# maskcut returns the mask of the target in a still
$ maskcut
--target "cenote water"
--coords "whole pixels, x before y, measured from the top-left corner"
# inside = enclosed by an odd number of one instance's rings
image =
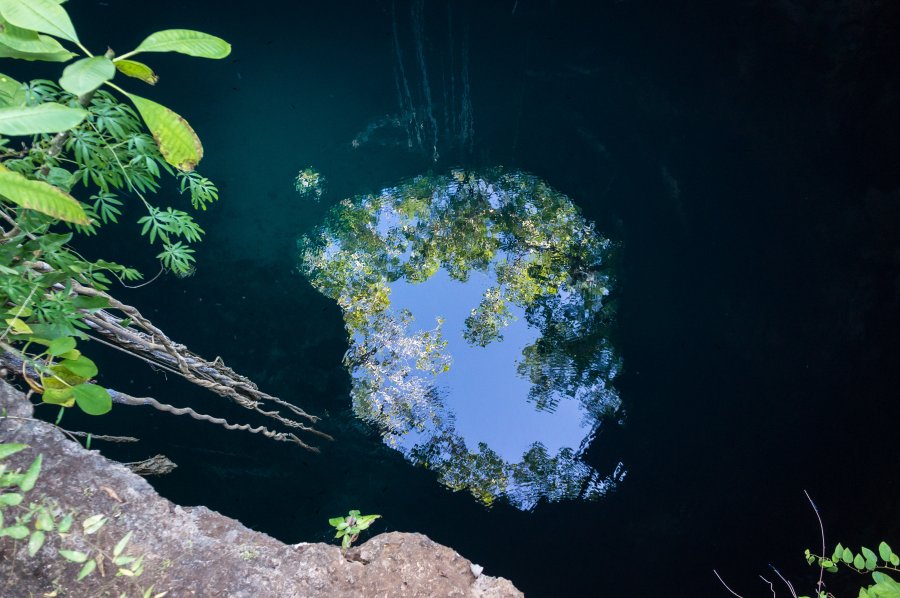
[[[138,445],[101,447],[112,458],[129,461],[165,453],[179,468],[150,482],[180,505],[203,504],[286,542],[332,541],[327,520],[351,509],[382,514],[372,531],[417,531],[451,547],[533,596],[727,596],[711,572],[715,568],[743,595],[767,595],[770,562],[805,591],[817,579],[802,550],[819,547],[819,527],[802,491],[816,498],[831,543],[900,543],[896,458],[900,227],[897,8],[888,2],[827,3],[750,1],[727,3],[541,0],[252,3],[154,1],[137,20],[135,2],[73,0],[67,6],[83,35],[122,50],[153,31],[174,26],[208,31],[233,43],[233,54],[220,62],[157,54],[151,60],[161,79],[147,94],[187,117],[207,148],[198,171],[220,184],[221,200],[197,218],[207,233],[192,278],[164,277],[146,288],[116,293],[193,351],[225,362],[267,391],[322,417],[319,427],[335,441],[310,437],[321,453],[140,408],[119,407],[99,420],[73,417],[70,426],[141,437]],[[243,422],[247,413],[181,381],[97,347],[104,384]],[[127,240],[129,264],[154,273],[154,251],[132,243],[138,210],[82,249],[98,253]],[[129,23],[110,33],[106,23]]]

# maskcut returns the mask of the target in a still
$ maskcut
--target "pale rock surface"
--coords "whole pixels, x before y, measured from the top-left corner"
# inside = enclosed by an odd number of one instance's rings
[[[116,577],[110,562],[81,582],[74,580],[81,566],[66,561],[55,553],[61,544],[55,534],[34,558],[27,557],[23,541],[0,538],[0,596],[120,596],[139,596],[152,585],[154,594],[167,591],[166,598],[197,597],[450,597],[509,598],[523,595],[507,580],[479,574],[482,568],[423,535],[397,532],[378,535],[359,546],[343,552],[336,546],[318,543],[289,546],[204,507],[180,507],[159,496],[147,482],[124,467],[69,440],[51,425],[31,419],[32,407],[17,390],[0,381],[0,406],[9,417],[0,419],[0,442],[22,442],[32,447],[7,459],[8,464],[25,469],[38,454],[44,454],[42,473],[28,500],[46,497],[56,501],[64,511],[77,511],[79,522],[92,513],[108,514],[110,522],[97,534],[86,538],[109,552],[129,530],[134,534],[125,554],[145,556],[145,572],[138,578]],[[80,525],[74,525],[64,548],[87,550]]]

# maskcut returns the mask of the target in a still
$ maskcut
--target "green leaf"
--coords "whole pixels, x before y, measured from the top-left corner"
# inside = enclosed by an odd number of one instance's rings
[[[84,383],[72,388],[75,401],[84,412],[90,415],[101,415],[110,411],[112,407],[111,397],[106,389],[100,386]]]
[[[110,306],[109,299],[101,296],[92,296],[78,295],[72,299],[72,305],[77,309],[102,309]]]
[[[340,525],[340,524],[344,522],[344,518],[342,517],[338,517],[334,518],[330,518],[328,521],[331,526],[336,527]]]
[[[29,61],[66,62],[77,55],[65,50],[52,53],[39,53],[23,52],[12,48],[0,42],[0,58],[14,58]]]
[[[0,505],[5,506],[16,506],[20,504],[23,499],[23,495],[18,493],[5,493],[0,495]]]
[[[12,49],[22,52],[36,54],[44,54],[67,53],[74,56],[75,55],[70,53],[55,39],[28,29],[24,29],[7,22],[0,22],[0,42]]]
[[[85,534],[90,535],[99,531],[108,520],[103,514],[96,514],[84,520],[82,526]]]
[[[78,581],[80,581],[86,577],[95,570],[97,564],[95,560],[91,560],[87,561],[79,572],[76,579]]]
[[[32,330],[25,322],[18,318],[11,318],[4,320],[10,328],[13,334],[33,334]]]
[[[114,62],[116,69],[123,74],[127,76],[139,79],[151,85],[155,85],[159,78],[150,67],[143,63],[136,61],[124,59],[126,60],[119,60]]]
[[[0,108],[0,134],[25,136],[42,133],[54,133],[69,130],[81,123],[88,114],[85,109],[65,106],[61,104],[49,102],[32,106],[9,106]]]
[[[879,555],[883,561],[888,562],[892,553],[890,546],[886,542],[882,541],[878,547]]]
[[[39,454],[30,466],[19,483],[20,489],[24,492],[28,492],[32,490],[40,473],[42,462],[42,455]]]
[[[130,540],[133,532],[129,531],[115,546],[113,552],[113,557],[119,557],[126,547]]]
[[[7,536],[16,540],[20,540],[23,539],[29,535],[29,531],[27,527],[23,525],[14,525],[16,526],[11,526],[4,529],[0,530],[0,537]]]
[[[202,32],[183,29],[173,29],[156,32],[147,37],[133,52],[177,52],[197,57],[219,59],[229,56],[231,49],[231,45],[220,38]]]
[[[72,392],[72,388],[68,387],[56,388],[50,388],[45,385],[42,395],[42,402],[49,404],[58,405],[65,407],[71,407],[74,403],[74,397]]]
[[[58,527],[59,533],[64,534],[69,532],[74,521],[73,515],[71,513],[66,515],[60,523]]]
[[[70,561],[77,563],[82,563],[86,561],[89,555],[79,551],[68,550],[60,549],[59,552],[60,556]]]
[[[76,61],[65,68],[59,82],[62,88],[76,96],[81,96],[98,88],[103,83],[112,79],[116,71],[116,67],[110,59],[104,56],[95,56]]]
[[[4,443],[0,445],[0,459],[3,459],[22,450],[29,447],[28,445],[20,443]]]
[[[203,148],[199,138],[186,120],[171,110],[157,103],[133,94],[128,94],[153,136],[166,162],[183,171],[192,171],[203,157]]]
[[[53,339],[47,349],[47,353],[52,356],[57,357],[70,351],[76,347],[76,342],[74,338],[70,337],[62,337],[60,338]]]
[[[861,570],[865,569],[865,561],[861,555],[857,554],[853,560],[853,566],[858,569]]]
[[[44,531],[35,531],[31,533],[27,547],[28,556],[34,557],[43,545],[46,538]]]
[[[15,106],[23,106],[25,103],[25,91],[21,83],[6,75],[0,74],[0,107]]]
[[[90,379],[97,375],[98,369],[94,362],[90,359],[82,355],[75,359],[64,359],[59,365],[80,377],[86,379]]]
[[[830,560],[835,561],[839,561],[843,552],[844,548],[841,543],[838,543],[833,552],[832,559]]]
[[[866,568],[870,570],[874,570],[877,564],[877,557],[875,553],[870,549],[866,547],[862,547],[861,550],[863,556],[865,560]]]
[[[845,547],[842,554],[841,559],[844,563],[849,564],[853,562],[853,555],[852,551]]]
[[[892,566],[897,567],[900,563],[900,556],[894,553],[892,553],[889,560]]]
[[[0,15],[7,21],[18,27],[48,34],[74,42],[78,42],[78,38],[70,19],[64,8],[52,0],[0,0]]]
[[[78,224],[89,224],[90,221],[80,204],[72,196],[57,188],[45,182],[36,180],[29,180],[19,173],[11,171],[0,165],[0,194],[8,200],[24,208],[31,209],[61,220]]]
[[[350,547],[352,542],[352,536],[346,534],[343,538],[342,543],[342,547],[346,549]]]

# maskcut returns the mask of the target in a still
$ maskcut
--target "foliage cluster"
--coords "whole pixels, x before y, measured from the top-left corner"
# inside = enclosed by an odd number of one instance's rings
[[[346,517],[337,517],[329,519],[329,524],[333,526],[337,530],[335,538],[342,538],[342,547],[346,549],[350,547],[358,538],[360,533],[370,527],[375,520],[381,517],[381,515],[360,515],[360,511],[356,510],[351,510]]]
[[[159,79],[149,66],[131,58],[140,53],[171,52],[212,59],[227,57],[231,47],[219,38],[196,31],[176,29],[154,32],[134,49],[118,56],[110,49],[96,56],[83,45],[63,5],[53,0],[5,0],[0,3],[0,58],[67,63],[57,82],[41,79],[21,83],[0,73],[0,304],[7,328],[0,335],[2,353],[15,356],[34,391],[41,392],[44,401],[66,407],[76,404],[89,414],[101,414],[112,408],[108,392],[90,383],[97,371],[93,363],[75,348],[75,339],[87,339],[84,316],[109,306],[108,300],[94,291],[105,291],[116,281],[124,283],[143,278],[137,270],[112,261],[86,259],[69,246],[75,232],[93,236],[102,225],[117,223],[126,213],[126,201],[138,201],[144,213],[137,221],[142,236],[160,249],[157,257],[163,270],[182,276],[192,273],[195,259],[191,244],[201,240],[204,231],[187,211],[153,203],[148,196],[160,190],[163,175],[175,176],[181,193],[188,193],[193,208],[203,210],[219,196],[212,181],[193,171],[204,153],[201,142],[186,120],[165,106],[127,91],[112,81],[119,74],[152,85]]]
[[[25,444],[15,443],[0,444],[0,537],[23,542],[28,556],[33,557],[48,546],[46,541],[52,536],[57,536],[60,546],[65,546],[78,518],[75,512],[65,512],[54,502],[45,497],[37,500],[29,500],[29,494],[34,488],[40,475],[43,455],[38,455],[26,471],[10,470],[5,463],[6,458],[27,448]],[[111,563],[115,571],[115,577],[137,578],[144,571],[144,557],[125,553],[133,534],[130,531],[118,540],[110,551],[101,542],[93,541],[109,520],[105,514],[94,514],[82,519],[80,538],[89,547],[87,551],[70,548],[56,548],[56,555],[67,561],[82,565],[75,578],[79,582],[99,570],[103,575],[105,562]],[[147,589],[140,588],[140,595],[146,598],[156,595],[151,587]]]

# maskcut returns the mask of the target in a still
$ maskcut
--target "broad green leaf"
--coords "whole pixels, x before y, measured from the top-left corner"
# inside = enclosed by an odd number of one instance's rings
[[[110,411],[112,407],[111,397],[105,388],[92,384],[80,384],[72,389],[75,400],[81,410],[90,415],[102,415]]]
[[[0,74],[0,107],[17,106],[23,106],[25,103],[25,90],[20,82],[4,74]]]
[[[22,450],[29,447],[28,445],[20,443],[5,443],[0,445],[0,459],[3,459]]]
[[[4,320],[13,332],[15,334],[33,334],[32,330],[25,322],[18,318],[12,318]]]
[[[12,49],[26,53],[39,54],[43,54],[70,53],[55,39],[28,29],[24,29],[7,22],[0,22],[0,42]]]
[[[90,221],[79,203],[72,196],[57,188],[45,182],[37,180],[30,180],[21,174],[7,169],[0,164],[0,196],[26,209],[31,209],[61,220],[77,224],[89,225]],[[4,110],[9,109],[0,109],[0,114]]]
[[[35,531],[31,533],[28,544],[27,549],[29,556],[34,557],[43,545],[45,540],[45,533],[42,531]]]
[[[67,359],[62,361],[59,365],[80,377],[86,379],[90,379],[97,375],[98,369],[93,361],[82,355],[75,359]]]
[[[343,517],[335,517],[337,518],[332,518],[328,520],[329,524],[332,526],[336,527],[340,525],[340,524],[345,522]]]
[[[52,53],[39,53],[23,52],[12,48],[0,42],[0,58],[13,58],[31,61],[65,62],[76,56],[75,54],[65,50]]]
[[[109,307],[109,299],[101,296],[90,296],[80,295],[73,298],[72,301],[73,306],[78,309],[89,309],[91,310]]]
[[[202,32],[183,29],[172,29],[156,32],[147,37],[134,51],[135,54],[141,52],[177,52],[198,57],[216,59],[220,59],[230,55],[231,45],[220,38]]]
[[[113,552],[113,557],[119,557],[129,542],[132,536],[133,531],[129,531],[115,546]]]
[[[77,42],[78,38],[70,19],[64,8],[52,0],[0,0],[0,15],[7,21],[18,27],[52,35],[73,42]]]
[[[44,386],[44,391],[41,396],[44,403],[63,406],[64,407],[71,407],[74,403],[74,396],[71,387],[50,388],[46,383]]]
[[[126,59],[114,62],[116,69],[123,74],[127,76],[139,79],[151,85],[155,85],[158,81],[158,77],[149,66],[140,62]]]
[[[858,569],[863,570],[861,569],[865,569],[865,561],[861,555],[857,554],[854,558],[853,562],[853,566]]]
[[[86,577],[93,572],[97,564],[95,560],[88,560],[84,565],[78,574],[76,580],[80,581]]]
[[[878,547],[879,555],[883,561],[889,561],[892,553],[890,546],[886,543],[882,541]]]
[[[19,493],[5,493],[0,495],[0,505],[5,506],[15,506],[21,503],[23,499],[23,495]]]
[[[61,549],[59,552],[60,556],[70,561],[77,563],[82,563],[86,561],[89,555],[79,551],[69,550],[65,550]]]
[[[877,557],[875,553],[870,549],[866,547],[862,547],[861,550],[863,556],[865,560],[865,565],[868,570],[874,570],[877,564]]]
[[[844,563],[849,564],[853,562],[853,555],[852,551],[847,548],[844,548],[841,559]]]
[[[104,56],[96,56],[76,61],[65,68],[59,82],[63,89],[78,97],[95,90],[103,83],[113,78],[117,69],[110,59]]]
[[[164,158],[168,163],[183,171],[192,171],[203,157],[203,148],[199,138],[185,119],[168,108],[150,100],[131,94],[127,95],[134,103],[157,143]]]
[[[838,543],[833,552],[832,559],[830,560],[835,561],[839,561],[843,552],[844,548],[841,543]]]
[[[343,538],[342,543],[342,547],[346,549],[350,547],[352,542],[352,537],[349,535],[345,535]]]
[[[11,526],[4,529],[0,530],[0,537],[7,536],[16,540],[20,540],[23,539],[29,535],[29,531],[27,527],[23,525],[14,525],[16,526]]]
[[[889,560],[892,566],[897,567],[900,563],[900,556],[894,553],[892,553]]]
[[[88,112],[81,108],[74,108],[55,103],[46,103],[33,106],[9,106],[0,108],[0,135],[17,135],[24,136],[42,133],[55,133],[75,128],[87,117]]]
[[[24,492],[28,492],[32,490],[40,473],[42,462],[42,455],[39,454],[25,473],[19,484],[20,489]]]
[[[76,342],[74,338],[70,337],[60,337],[52,340],[46,351],[50,355],[55,357],[61,355],[70,351],[76,347]]]

